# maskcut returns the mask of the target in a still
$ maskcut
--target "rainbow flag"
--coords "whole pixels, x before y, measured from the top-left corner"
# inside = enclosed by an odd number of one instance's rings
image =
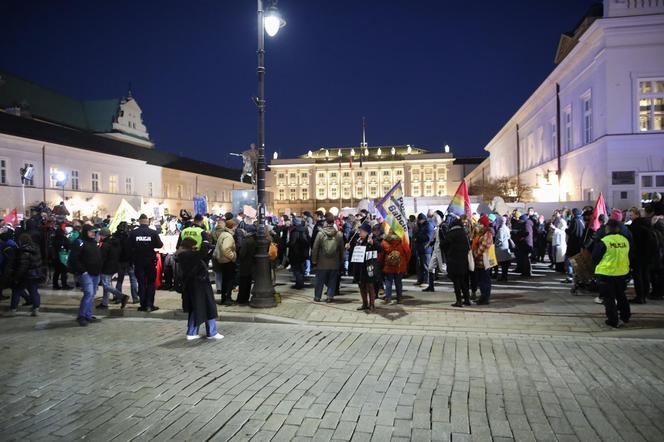
[[[460,184],[447,209],[447,213],[452,213],[458,216],[466,215],[467,219],[471,220],[472,216],[472,212],[469,195],[466,183],[464,178]]]
[[[410,249],[407,219],[404,206],[402,185],[401,187],[401,181],[398,181],[377,204],[377,208],[384,221],[384,228],[386,235],[389,231],[393,231],[398,236],[399,236],[408,255],[410,255]]]

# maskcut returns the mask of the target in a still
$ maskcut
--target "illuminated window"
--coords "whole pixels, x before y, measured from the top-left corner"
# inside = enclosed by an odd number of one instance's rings
[[[318,188],[317,191],[317,195],[318,199],[324,199],[326,193],[324,188]]]
[[[364,186],[361,184],[357,184],[355,190],[355,197],[358,198],[363,198],[364,196]]]
[[[590,92],[582,98],[583,122],[583,136],[584,144],[588,144],[593,141],[592,128],[592,104]]]
[[[356,177],[361,178],[363,177],[363,173],[362,171],[358,171],[357,173],[356,171]]]
[[[50,167],[49,170],[50,186],[51,188],[55,188],[57,185],[57,180],[55,179],[55,175],[58,170],[58,168],[56,167]]]
[[[301,199],[303,200],[307,200],[309,198],[308,193],[308,189],[306,188],[302,188],[301,191]]]
[[[370,186],[369,189],[369,196],[374,198],[378,196],[378,190],[377,186]]]
[[[377,176],[377,173],[374,169],[374,171],[370,171],[369,173],[369,177],[370,176],[374,177]]]
[[[297,199],[297,196],[296,189],[291,188],[289,192],[290,196],[290,200],[293,201]]]
[[[110,175],[109,178],[109,187],[108,189],[109,193],[117,193],[118,191],[118,176],[116,175]]]
[[[301,172],[301,179],[303,180],[307,180],[308,178],[308,174],[307,172],[303,172],[302,174]]]
[[[98,192],[99,190],[99,173],[95,172],[92,172],[91,177],[91,188],[92,192]]]
[[[285,190],[286,189],[280,188],[278,192],[278,199],[281,200],[285,200]]]
[[[72,170],[71,173],[71,179],[70,177],[71,185],[71,189],[76,191],[79,190],[79,171],[77,170]]]
[[[413,184],[412,187],[412,195],[413,197],[417,197],[421,196],[420,189],[420,185],[418,184]]]
[[[643,80],[639,81],[639,121],[640,131],[660,131],[664,130],[664,79],[658,79],[654,80]]]
[[[177,197],[178,199],[182,199],[184,195],[184,189],[183,185],[179,184],[178,184],[176,188],[177,190]]]
[[[383,172],[383,176],[390,176],[390,171],[388,170],[384,170]]]

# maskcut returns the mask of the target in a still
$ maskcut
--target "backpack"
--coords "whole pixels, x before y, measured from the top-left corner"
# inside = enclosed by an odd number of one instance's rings
[[[327,233],[323,233],[321,248],[323,256],[327,258],[335,258],[338,256],[338,252],[336,234],[332,236],[328,235]]]
[[[401,263],[401,255],[398,250],[393,250],[386,256],[385,260],[386,264],[391,267],[399,267]]]

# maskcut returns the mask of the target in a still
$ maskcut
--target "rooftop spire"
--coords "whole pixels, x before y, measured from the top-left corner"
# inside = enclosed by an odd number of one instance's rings
[[[366,122],[365,117],[362,117],[362,139],[361,148],[365,148],[368,146],[366,140]]]

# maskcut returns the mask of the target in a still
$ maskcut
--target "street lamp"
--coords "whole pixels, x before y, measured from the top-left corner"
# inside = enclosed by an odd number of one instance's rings
[[[265,217],[266,211],[265,180],[265,91],[264,87],[265,79],[265,32],[271,37],[276,35],[281,27],[285,26],[285,21],[281,18],[276,7],[276,0],[272,0],[271,6],[265,12],[263,0],[257,0],[257,35],[258,39],[257,60],[258,95],[254,100],[257,107],[258,121],[258,131],[257,190],[258,220],[257,241],[255,260],[255,278],[250,305],[257,308],[275,307],[276,305],[271,278],[270,264],[268,254],[268,248],[269,244],[266,235]]]

